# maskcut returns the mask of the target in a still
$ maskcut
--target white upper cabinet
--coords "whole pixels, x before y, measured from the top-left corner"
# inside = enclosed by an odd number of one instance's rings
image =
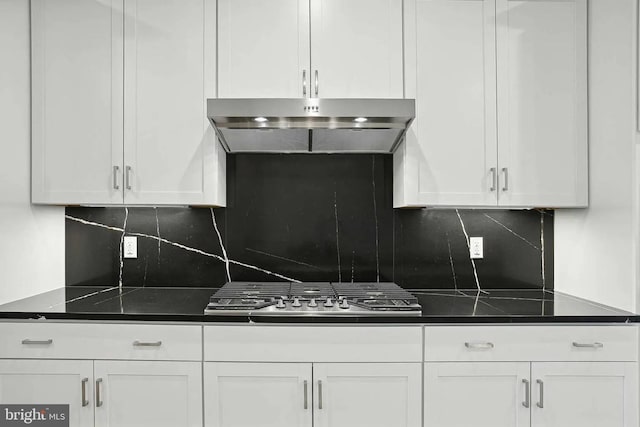
[[[32,0],[31,6],[32,48],[32,202],[37,203],[64,204],[95,203],[99,204],[122,203],[123,192],[113,180],[119,179],[123,160],[123,75],[123,33],[122,0],[105,1],[85,0]]]
[[[311,0],[311,30],[312,96],[324,98],[403,98],[402,35],[402,0]]]
[[[218,0],[218,96],[223,98],[242,97],[266,97],[379,98],[403,98],[402,34],[403,30],[402,0],[277,0],[266,2],[258,0]]]
[[[491,190],[493,174],[497,167],[495,52],[495,0],[418,0],[408,2],[406,14],[407,46],[407,95],[417,99],[417,118],[407,134],[407,142],[398,151],[406,156],[405,161],[416,163],[415,176],[400,177],[396,184],[405,186],[404,191],[417,194],[419,203],[430,205],[496,205],[496,192]]]
[[[206,98],[215,95],[215,0],[125,0],[125,42],[124,46],[125,78],[124,106],[125,118],[124,150],[125,182],[124,202],[128,204],[223,204],[223,189],[217,185],[223,178],[216,175],[224,169],[217,161],[223,155],[206,117]]]
[[[510,206],[543,206],[558,207],[587,206],[587,0],[497,0],[498,116],[498,162],[501,168],[499,204]]]
[[[416,98],[416,120],[409,131],[405,142],[394,155],[394,206],[549,207],[579,207],[587,205],[588,176],[587,171],[586,0],[408,0],[405,4],[405,67],[406,97]]]
[[[225,205],[225,156],[206,118],[206,99],[215,95],[215,64],[216,0],[32,0],[33,104],[33,203],[64,204]]]
[[[219,98],[297,98],[305,96],[304,91],[308,94],[310,78],[309,13],[309,0],[218,0],[218,77],[219,81],[218,94]],[[304,79],[308,88],[304,89]]]

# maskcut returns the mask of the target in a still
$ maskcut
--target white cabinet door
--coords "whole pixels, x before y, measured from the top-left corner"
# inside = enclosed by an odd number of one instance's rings
[[[123,35],[122,0],[31,0],[32,56],[32,203],[77,204],[90,203],[101,204],[122,203],[123,79],[123,63],[122,40]]]
[[[558,207],[587,206],[587,0],[496,0],[497,19],[498,127],[500,182],[499,204],[503,206],[535,206]]]
[[[125,0],[125,35],[124,52],[125,74],[124,105],[125,113],[124,122],[125,204],[159,204],[224,205],[224,154],[206,117],[206,98],[215,96],[215,0]]]
[[[530,366],[528,362],[509,363],[505,362],[460,362],[456,363],[425,363],[424,404],[425,427],[528,427],[530,423],[530,399],[528,382]]]
[[[310,72],[309,19],[309,0],[218,0],[218,97],[223,98],[297,98],[309,96]]]
[[[311,8],[311,62],[312,66],[311,85],[311,96],[325,98],[403,98],[402,0],[310,0]]]
[[[200,427],[202,423],[202,386],[201,363],[197,362],[100,361],[95,361],[96,396],[95,423],[96,427]]]
[[[38,405],[69,404],[69,427],[83,427],[92,426],[94,422],[93,375],[93,361],[37,360],[0,360],[0,404],[29,404]]]
[[[413,162],[413,168],[406,165],[402,175],[396,175],[394,195],[398,206],[413,204],[436,206],[454,206],[497,205],[496,175],[497,165],[495,53],[495,0],[414,0],[405,5],[406,81],[407,97],[416,99],[417,118],[409,131],[404,145],[396,155],[403,162]]]
[[[312,369],[310,363],[229,363],[207,362],[204,366],[205,408],[205,427],[247,427],[251,426],[272,427],[312,427]]]
[[[638,370],[635,362],[559,362],[555,363],[532,363],[532,427],[603,427],[634,427],[638,425],[637,415],[638,403],[637,380]]]
[[[373,363],[358,363],[354,364],[336,363],[320,363],[314,365],[314,427],[421,427],[421,367],[419,363],[389,363],[385,364]]]

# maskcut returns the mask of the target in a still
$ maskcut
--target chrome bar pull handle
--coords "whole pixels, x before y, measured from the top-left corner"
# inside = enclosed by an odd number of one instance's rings
[[[24,345],[50,345],[53,343],[53,339],[41,340],[37,340],[25,339],[20,342]]]
[[[497,185],[497,169],[495,167],[489,168],[492,175],[492,184],[490,188],[491,193],[492,192],[496,191]]]
[[[307,410],[308,408],[308,381],[306,380],[305,379],[303,383],[304,391],[304,409]]]
[[[133,342],[133,346],[148,347],[158,347],[162,345],[162,341],[150,342],[144,342],[136,340]]]
[[[573,341],[572,346],[576,348],[583,348],[602,349],[604,346],[604,344],[599,342],[589,343],[582,343],[574,342]]]
[[[132,189],[130,179],[130,175],[132,168],[131,166],[126,166],[125,171],[125,185],[127,190],[131,190]]]
[[[81,393],[82,407],[85,407],[89,405],[89,402],[86,397],[86,386],[89,380],[88,378],[83,378],[81,382]]]
[[[544,384],[542,380],[538,379],[536,381],[539,386],[539,400],[536,405],[539,408],[544,408]]]
[[[118,181],[119,170],[120,170],[119,166],[115,165],[114,167],[113,165],[113,187],[115,190],[119,190],[120,188]]]
[[[523,378],[522,383],[524,384],[525,390],[525,399],[523,403],[521,404],[526,408],[530,408],[530,384],[528,380]]]
[[[318,74],[318,70],[315,70],[315,95],[317,98],[319,91],[319,83]]]
[[[100,407],[103,405],[103,401],[101,399],[101,388],[102,378],[98,378],[96,381],[96,407]]]
[[[504,176],[504,184],[501,190],[505,192],[509,190],[508,170],[508,169],[509,168],[502,168],[502,172]]]
[[[319,393],[318,398],[318,409],[322,410],[323,408],[323,397],[322,386],[322,382],[320,379],[318,382],[318,389]]]
[[[302,79],[303,77],[303,96],[306,97],[307,93],[307,83],[306,74],[306,70],[303,70]]]
[[[465,342],[464,346],[468,349],[473,350],[490,350],[494,348],[495,346],[493,343],[489,342]]]

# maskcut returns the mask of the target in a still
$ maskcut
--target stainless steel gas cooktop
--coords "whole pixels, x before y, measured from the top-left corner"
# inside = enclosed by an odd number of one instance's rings
[[[235,315],[304,316],[421,316],[421,307],[413,295],[391,282],[375,283],[364,282],[350,283],[309,282],[303,283],[274,282],[228,282],[211,297],[203,314],[214,315]]]

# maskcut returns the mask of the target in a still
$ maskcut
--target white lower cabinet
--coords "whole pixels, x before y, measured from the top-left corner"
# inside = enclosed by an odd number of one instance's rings
[[[0,360],[0,404],[27,404],[40,405],[69,404],[69,427],[81,427],[92,426],[94,421],[93,376],[93,361],[53,360]]]
[[[477,427],[523,427],[530,425],[530,410],[523,405],[528,393],[527,386],[530,374],[530,364],[526,362],[503,363],[470,362],[444,363],[425,363],[424,414],[425,426],[450,427],[472,426]]]
[[[201,364],[196,362],[95,361],[95,388],[96,392],[95,427],[196,427],[202,425],[202,397]]]
[[[570,426],[589,427],[637,427],[636,412],[638,408],[637,389],[637,369],[635,362],[542,362],[532,364],[532,425],[536,427],[566,427]]]
[[[313,365],[314,383],[314,427],[385,427],[389,426],[406,427],[419,427],[421,423],[421,368],[419,363],[319,363]]]
[[[211,427],[238,427],[253,426],[276,427],[297,427],[312,426],[312,411],[311,407],[312,391],[312,365],[308,363],[222,363],[208,362],[204,364],[205,410],[205,425]]]
[[[276,426],[365,427],[389,426],[416,427],[421,426],[421,368],[419,363],[246,363],[206,362],[204,367],[205,385],[205,426],[210,427]]]
[[[635,362],[445,362],[425,363],[425,382],[424,407],[425,427],[461,427],[465,426],[484,427],[636,427],[637,395],[637,371]]]

